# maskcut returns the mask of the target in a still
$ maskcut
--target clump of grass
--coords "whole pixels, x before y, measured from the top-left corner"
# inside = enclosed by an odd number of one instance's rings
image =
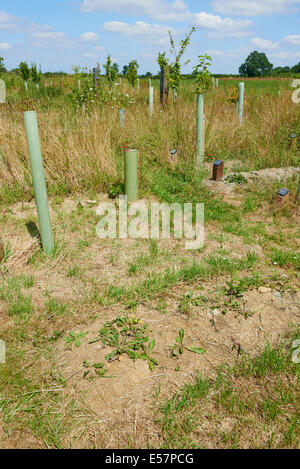
[[[16,322],[27,322],[32,314],[33,311],[32,306],[32,300],[31,295],[24,294],[22,290],[26,288],[28,289],[33,287],[34,281],[34,276],[29,276],[21,275],[8,278],[7,282],[3,282],[0,286],[0,299],[7,304],[8,314],[14,318]]]
[[[290,350],[283,345],[273,348],[269,344],[263,351],[255,357],[244,357],[233,367],[224,366],[218,369],[214,378],[197,375],[193,383],[185,385],[182,390],[165,402],[161,407],[161,417],[156,421],[162,434],[162,438],[159,445],[165,448],[297,448],[299,444],[299,427],[300,423],[297,408],[299,397],[299,380],[300,364],[292,363]],[[294,337],[300,337],[298,333]]]
[[[293,267],[297,270],[300,270],[300,254],[295,252],[286,251],[280,250],[282,249],[272,248],[271,260],[273,264],[278,265],[282,267]]]

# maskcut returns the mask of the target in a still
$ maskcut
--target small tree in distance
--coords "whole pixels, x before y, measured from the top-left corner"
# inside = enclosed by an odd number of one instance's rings
[[[128,69],[126,76],[129,82],[132,86],[135,86],[137,82],[138,76],[138,70],[139,66],[136,60],[132,60],[129,64]]]
[[[0,57],[0,74],[3,73],[5,73],[7,71],[4,65],[4,58],[2,57]]]
[[[28,62],[21,62],[19,65],[19,72],[21,77],[25,82],[26,84],[30,77],[30,69],[27,63]]]
[[[170,64],[170,69],[169,84],[172,89],[178,90],[181,80],[181,67],[180,60],[190,42],[191,35],[196,31],[196,27],[192,27],[191,31],[186,35],[185,39],[180,41],[180,47],[179,52],[177,52],[174,40],[172,36],[171,31],[169,31],[169,35],[171,47],[170,52],[174,55],[175,62]],[[187,60],[184,65],[187,65],[191,60]]]
[[[111,57],[112,56],[108,55],[106,63],[104,66],[105,71],[106,69],[106,75],[111,89],[112,85],[112,83],[116,80],[118,72],[118,68],[117,64],[114,64],[112,65]],[[117,69],[116,67],[117,65]]]
[[[247,58],[244,64],[241,65],[239,69],[239,75],[246,77],[260,77],[268,75],[273,70],[273,66],[268,59],[265,53],[260,53],[257,51],[253,51]]]
[[[41,72],[41,66],[38,72],[36,64],[32,63],[31,66],[30,75],[33,82],[34,83],[38,86],[41,80],[42,73]]]
[[[169,62],[168,58],[166,57],[166,53],[159,53],[157,60],[161,70],[163,69],[166,75],[168,81],[168,85],[173,89],[175,94],[174,97],[176,96],[181,80],[181,67],[180,60],[190,42],[191,35],[197,30],[194,26],[186,36],[185,39],[181,40],[179,46],[179,51],[177,51],[175,43],[171,31],[168,31],[169,35],[170,43],[170,51],[174,58],[174,62]],[[189,60],[185,62],[186,66],[190,61]]]
[[[122,73],[125,77],[127,75],[129,66],[128,65],[125,65],[124,64]]]

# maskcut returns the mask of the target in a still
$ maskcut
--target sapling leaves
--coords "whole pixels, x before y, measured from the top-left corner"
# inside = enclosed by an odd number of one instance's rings
[[[64,338],[64,340],[70,345],[71,349],[74,343],[76,347],[80,347],[81,343],[81,339],[87,335],[89,333],[87,332],[83,332],[76,334],[75,332],[71,331],[69,331],[69,337]]]
[[[111,378],[114,376],[105,375],[108,371],[108,369],[104,368],[106,366],[102,363],[95,363],[91,365],[86,359],[83,363],[83,367],[86,368],[83,375],[84,378],[89,375],[90,375],[90,379],[96,376],[99,376],[103,378]]]
[[[184,344],[184,329],[181,328],[178,335],[175,340],[175,343],[172,348],[171,353],[171,357],[176,358],[183,354],[184,349],[197,354],[203,354],[207,351],[205,349],[196,347],[186,347]]]
[[[197,58],[199,58],[199,64],[197,65],[193,68],[193,72],[196,76],[196,82],[197,86],[196,88],[196,92],[201,94],[205,92],[210,86],[212,81],[212,77],[210,72],[209,72],[208,68],[211,64],[212,60],[212,58],[206,54],[205,55],[201,55]]]
[[[102,329],[99,330],[99,337],[98,337],[89,342],[94,343],[100,340],[102,341],[103,345],[111,347],[115,350],[104,357],[108,361],[115,361],[120,355],[125,354],[135,362],[139,359],[147,361],[152,372],[159,363],[150,355],[155,346],[155,340],[150,340],[148,333],[148,324],[141,325],[141,320],[132,316],[119,316],[114,320],[105,324]]]
[[[207,351],[206,350],[202,348],[192,347],[187,347],[186,349],[191,352],[198,354],[203,354]]]

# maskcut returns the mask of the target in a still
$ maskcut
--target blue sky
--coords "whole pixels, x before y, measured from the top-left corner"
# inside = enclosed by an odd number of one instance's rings
[[[197,56],[208,52],[213,58],[212,73],[237,73],[239,66],[251,51],[256,50],[265,52],[275,66],[293,65],[300,62],[300,0],[207,0],[203,1],[191,0],[30,0],[0,0],[0,56],[4,57],[8,70],[15,67],[22,61],[41,63],[43,71],[62,71],[70,72],[73,65],[92,67],[98,62],[102,65],[109,53],[121,68],[132,59],[137,59],[140,66],[140,73],[148,71],[157,72],[156,58],[158,53],[165,51],[169,54],[168,30],[171,30],[177,44],[194,25],[197,29],[184,58],[192,61],[184,70],[188,73],[197,62]]]

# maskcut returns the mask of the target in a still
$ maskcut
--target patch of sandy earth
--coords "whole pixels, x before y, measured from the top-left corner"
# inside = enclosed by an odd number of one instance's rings
[[[140,254],[149,255],[149,245],[139,246],[134,251],[129,248],[136,245],[129,240],[125,240],[123,248],[118,247],[117,262],[110,263],[110,256],[114,251],[112,246],[109,248],[94,244],[89,249],[88,254],[92,253],[91,259],[87,259],[86,263],[79,260],[79,264],[83,267],[87,268],[86,275],[87,278],[93,277],[97,282],[97,289],[102,292],[109,285],[128,287],[137,283],[136,277],[129,275],[128,270],[131,262],[135,262]],[[189,251],[185,249],[185,240],[179,241],[173,239],[167,240],[162,240],[158,242],[158,252],[169,251],[170,257],[166,258],[160,257],[148,266],[145,266],[138,276],[139,283],[148,278],[150,270],[153,273],[161,274],[169,269],[182,267],[185,265],[189,265],[194,261],[201,263],[205,257],[216,253],[216,250],[220,249],[220,243],[214,240],[208,239],[209,234],[217,235],[218,231],[213,227],[205,227],[205,235],[206,239],[204,247],[204,252],[199,252]],[[222,245],[222,249],[229,251],[230,258],[236,259],[240,259],[245,256],[250,249],[261,257],[264,257],[263,248],[256,244],[250,245],[245,245],[239,237],[232,235],[225,240]]]
[[[249,182],[260,182],[264,184],[271,181],[284,181],[300,173],[300,168],[296,167],[290,167],[286,168],[267,168],[259,171],[243,172],[227,172],[221,180],[215,181],[211,179],[205,180],[203,183],[205,187],[214,192],[223,196],[224,201],[236,206],[240,206],[243,201],[243,197],[240,195],[235,193],[235,188],[239,186],[237,184],[228,182],[227,178],[237,174],[241,175]]]
[[[153,394],[158,385],[162,385],[161,397],[166,396],[190,380],[197,370],[203,373],[212,372],[217,365],[234,362],[238,355],[238,350],[242,349],[246,354],[253,354],[262,349],[268,342],[275,343],[282,334],[287,331],[291,323],[300,325],[300,293],[285,292],[277,299],[278,292],[268,292],[263,294],[255,290],[245,293],[244,300],[246,309],[255,314],[247,319],[235,312],[229,312],[225,316],[221,314],[214,318],[214,325],[207,307],[194,309],[195,316],[188,318],[178,312],[178,304],[174,303],[173,307],[168,309],[168,313],[164,314],[140,304],[135,315],[148,324],[151,330],[149,336],[157,341],[153,354],[160,364],[152,374],[146,362],[139,360],[135,363],[125,355],[120,360],[107,365],[111,378],[104,379],[98,378],[91,382],[83,377],[83,361],[87,359],[89,363],[106,363],[105,356],[111,348],[104,348],[101,342],[89,345],[88,340],[97,337],[97,332],[107,320],[115,318],[121,311],[117,308],[111,308],[104,317],[83,330],[90,332],[79,348],[74,347],[73,351],[66,351],[63,343],[59,344],[56,351],[57,366],[67,380],[69,388],[72,387],[77,398],[81,396],[82,402],[98,416],[98,425],[109,424],[113,428],[119,424],[130,433],[129,422],[133,422],[136,409],[150,410]],[[185,329],[185,346],[204,347],[207,352],[203,355],[198,355],[185,350],[179,360],[170,357],[170,350],[181,328]],[[176,365],[180,365],[180,371],[175,371]]]
[[[248,180],[253,180],[255,181],[260,180],[264,182],[286,180],[300,173],[300,167],[287,167],[285,168],[267,168],[259,171],[243,172],[238,173],[242,175]],[[225,177],[225,181],[228,176],[232,176],[237,173],[231,173],[227,173]]]

